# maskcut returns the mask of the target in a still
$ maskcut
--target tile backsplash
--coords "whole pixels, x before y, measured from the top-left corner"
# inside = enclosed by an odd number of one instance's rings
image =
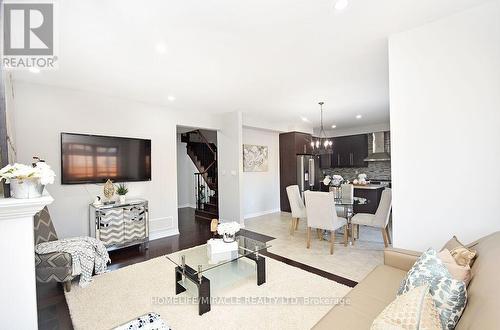
[[[375,162],[367,162],[368,167],[352,168],[341,168],[323,169],[322,171],[324,175],[331,175],[336,174],[341,175],[344,179],[351,180],[357,177],[358,174],[363,173],[367,174],[368,178],[370,179],[391,180],[391,161],[377,161]],[[386,151],[390,153],[390,132],[385,132],[384,142]],[[370,133],[368,136],[368,152],[371,153],[372,151],[372,136]]]

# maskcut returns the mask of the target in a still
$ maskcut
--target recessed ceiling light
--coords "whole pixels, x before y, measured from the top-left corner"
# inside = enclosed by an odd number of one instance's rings
[[[343,10],[347,8],[349,4],[348,0],[337,0],[334,6],[335,10],[339,11]]]
[[[338,126],[335,125],[332,125],[331,128],[334,129]]]
[[[359,113],[357,116],[356,114],[356,119],[361,119],[362,117],[361,113],[360,115]]]
[[[40,69],[36,67],[30,67],[29,70],[31,73],[40,73]]]
[[[167,45],[163,42],[158,42],[155,46],[156,51],[160,54],[165,54],[167,51]]]
[[[170,96],[167,96],[168,101],[172,102],[176,100],[176,97],[172,95],[168,95]]]
[[[301,120],[305,122],[309,122],[308,118],[304,117],[301,117]]]

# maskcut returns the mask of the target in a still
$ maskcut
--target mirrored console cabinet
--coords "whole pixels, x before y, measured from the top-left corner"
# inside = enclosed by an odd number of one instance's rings
[[[94,237],[102,241],[109,251],[135,245],[141,244],[141,247],[147,249],[149,234],[149,225],[148,202],[142,199],[131,199],[122,204],[119,203],[98,205],[90,204],[90,214],[89,218],[90,236]]]

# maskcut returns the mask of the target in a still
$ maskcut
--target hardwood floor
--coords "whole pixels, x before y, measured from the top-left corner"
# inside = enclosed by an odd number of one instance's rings
[[[179,229],[180,235],[149,241],[149,249],[143,250],[136,246],[110,252],[110,257],[112,262],[107,269],[114,270],[136,263],[144,261],[181,250],[203,244],[212,236],[209,222],[195,220],[195,214],[194,209],[188,208],[182,208],[178,210],[179,222]],[[67,304],[64,296],[64,292],[61,284],[57,283],[37,283],[38,321],[39,329],[58,329],[62,330],[73,329]],[[353,281],[295,261],[266,251],[261,254],[266,256],[324,277],[351,287],[355,286],[358,283]],[[243,229],[240,232],[241,235],[259,240],[265,242],[273,240],[275,238]]]

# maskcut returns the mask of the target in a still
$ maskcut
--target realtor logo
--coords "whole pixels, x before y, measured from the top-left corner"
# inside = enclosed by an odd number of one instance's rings
[[[14,69],[28,69],[34,67],[40,69],[53,69],[57,60],[54,51],[55,32],[54,25],[54,3],[3,3],[3,53],[2,64],[5,68]]]

